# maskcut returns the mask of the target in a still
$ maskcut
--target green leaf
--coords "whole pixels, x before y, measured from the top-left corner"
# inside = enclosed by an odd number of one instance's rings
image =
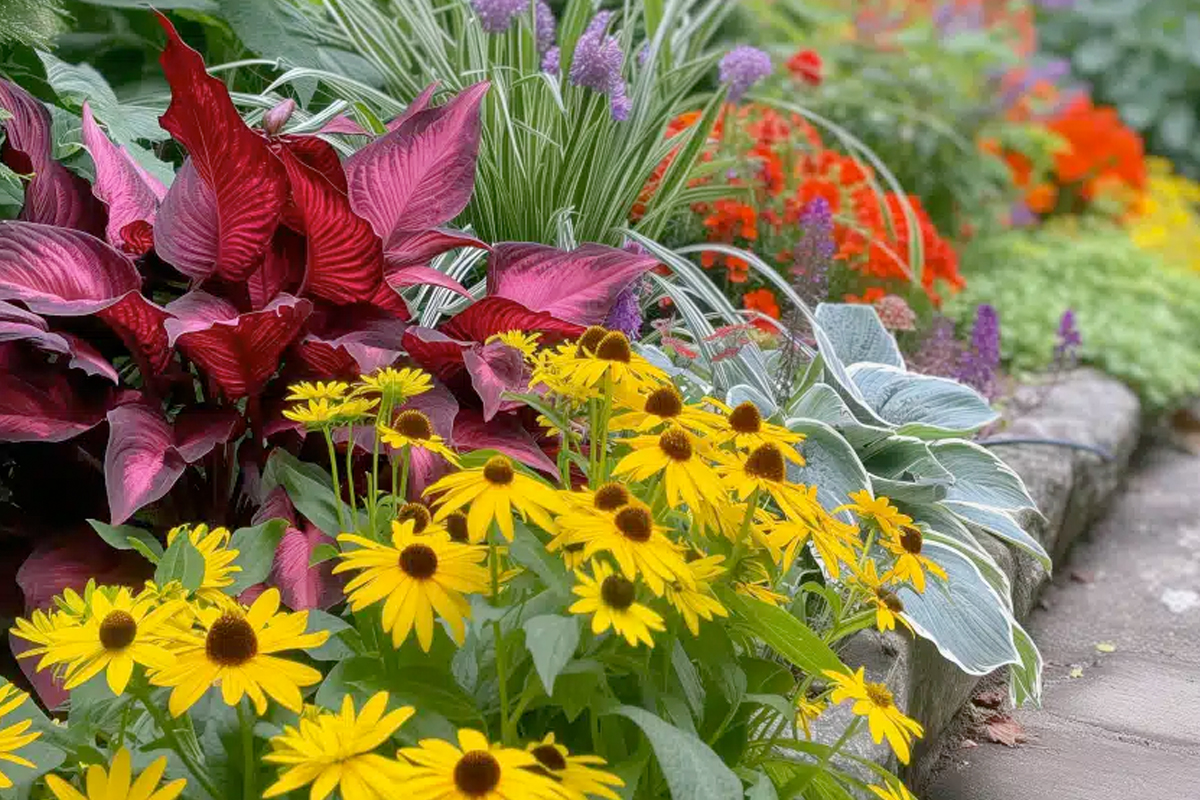
[[[824,670],[845,671],[845,666],[834,652],[817,634],[785,610],[759,600],[743,596],[724,588],[718,590],[721,599],[728,609],[736,615],[737,623],[746,627],[791,664],[812,675],[820,675]]]
[[[159,562],[154,577],[155,582],[161,586],[173,580],[180,581],[184,589],[190,592],[196,591],[201,585],[205,572],[205,559],[186,534],[179,534],[166,550]]]
[[[578,645],[580,637],[579,618],[554,615],[543,615],[534,617],[526,621],[523,627],[526,635],[525,642],[533,660],[535,668],[548,696],[553,694],[555,680],[573,656]]]
[[[315,567],[325,562],[338,557],[341,553],[336,546],[328,543],[322,543],[314,547],[309,562],[309,567]]]
[[[518,520],[514,523],[514,539],[510,547],[510,554],[514,561],[531,570],[549,588],[564,596],[570,595],[571,586],[562,560],[546,551],[545,547],[538,538],[525,524]]]
[[[276,486],[282,486],[293,504],[301,514],[329,536],[335,537],[342,532],[338,523],[337,507],[341,504],[344,514],[349,514],[349,510],[333,493],[332,480],[328,472],[315,464],[299,461],[296,457],[281,449],[276,449],[270,456],[263,474],[264,491],[268,491]]]
[[[255,526],[236,530],[231,539],[229,548],[239,551],[233,565],[241,567],[241,571],[233,574],[234,583],[223,590],[228,594],[235,597],[251,586],[266,580],[273,566],[275,553],[288,525],[285,519],[272,519]]]
[[[1115,62],[1120,55],[1120,46],[1110,38],[1100,35],[1087,41],[1076,49],[1074,53],[1074,63],[1084,74],[1094,74],[1102,72]]]
[[[324,630],[330,632],[330,637],[323,646],[305,651],[312,658],[319,661],[340,661],[362,653],[362,642],[356,629],[342,618],[318,609],[309,609],[307,613],[307,622],[306,633],[312,633]]]
[[[689,706],[697,719],[702,719],[705,705],[706,696],[703,683],[697,670],[678,639],[673,644],[671,661],[673,669]]]
[[[152,534],[143,529],[127,525],[115,526],[92,519],[87,519],[88,523],[106,543],[118,550],[134,550],[140,553],[153,563],[157,564],[163,553],[163,546]]]
[[[58,767],[65,760],[65,755],[61,749],[50,744],[49,740],[54,736],[56,727],[42,712],[37,703],[32,699],[26,699],[22,704],[5,716],[4,721],[5,727],[29,720],[33,720],[29,730],[42,732],[41,738],[19,749],[15,754],[27,759],[37,766],[32,769],[21,765],[4,763],[3,773],[14,783],[13,795],[5,791],[5,796],[27,797],[34,783],[42,776]],[[0,685],[8,685],[8,681],[1,679]]]
[[[742,784],[737,776],[712,749],[697,737],[669,724],[646,710],[630,706],[622,706],[613,711],[632,721],[643,731],[650,742],[669,787],[672,800],[741,800],[744,796]]]

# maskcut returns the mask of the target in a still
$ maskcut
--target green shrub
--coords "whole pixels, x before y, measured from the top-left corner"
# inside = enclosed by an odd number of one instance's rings
[[[1170,269],[1155,256],[1139,249],[1122,229],[1104,226],[1080,227],[1074,224],[1034,230],[1019,230],[977,241],[964,253],[963,263],[969,287],[951,303],[948,313],[968,325],[977,304],[985,302],[997,307],[1001,323],[1002,356],[1012,371],[1019,374],[1045,370],[1053,363],[1059,319],[1065,310],[1073,309],[1083,338],[1082,359],[1129,383],[1139,394],[1150,411],[1168,408],[1200,390],[1200,276]]]

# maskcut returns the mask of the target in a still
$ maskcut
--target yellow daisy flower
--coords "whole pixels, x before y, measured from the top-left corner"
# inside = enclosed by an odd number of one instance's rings
[[[368,417],[379,403],[378,398],[355,397],[337,401],[333,408],[335,415],[335,421],[341,424],[348,424],[361,421]]]
[[[643,640],[650,648],[654,646],[651,631],[663,632],[665,627],[662,617],[646,606],[636,602],[636,584],[619,574],[615,574],[610,566],[600,560],[593,563],[593,577],[588,577],[583,571],[575,571],[580,583],[573,588],[573,592],[581,598],[568,609],[572,614],[592,614],[591,630],[598,635],[612,627],[617,634],[624,637],[630,646],[635,647]]]
[[[14,752],[41,737],[41,731],[28,732],[34,719],[28,718],[0,730],[0,760],[5,761],[32,769],[36,768],[35,764]],[[8,715],[22,705],[28,698],[28,693],[19,690],[10,683],[4,683],[0,688],[0,719]],[[0,770],[0,789],[11,789],[14,784],[9,777]]]
[[[627,337],[619,331],[606,331],[593,348],[589,346],[594,337],[593,330],[589,328],[582,338],[573,358],[560,365],[563,381],[576,387],[576,391],[590,390],[602,385],[607,376],[614,385],[651,390],[670,381],[666,373],[632,350]]]
[[[353,395],[381,395],[386,397],[392,407],[407,399],[424,393],[432,389],[432,381],[429,374],[422,370],[413,368],[403,368],[398,370],[392,367],[385,367],[371,374],[360,376],[360,383],[354,390]]]
[[[394,524],[411,522],[413,526],[412,533],[417,534],[428,534],[447,533],[444,524],[434,522],[430,509],[424,504],[420,502],[410,502],[402,505],[397,509]]]
[[[484,343],[500,342],[518,350],[528,359],[532,359],[538,347],[538,343],[542,334],[538,332],[530,332],[519,330],[510,330],[489,336]]]
[[[417,747],[402,748],[397,755],[409,763],[404,785],[398,789],[409,800],[563,800],[563,793],[559,785],[550,778],[533,770],[539,763],[528,751],[491,744],[483,734],[468,728],[458,731],[458,746],[439,739],[422,739]]]
[[[680,582],[669,583],[666,587],[665,597],[681,615],[693,636],[699,636],[699,620],[711,621],[715,616],[728,617],[729,613],[712,594],[711,583],[726,571],[720,565],[724,560],[724,555],[713,555],[685,563],[693,581],[693,587]]]
[[[864,489],[849,495],[853,502],[836,508],[833,513],[837,514],[844,510],[850,510],[861,520],[873,522],[886,536],[898,539],[901,527],[912,524],[913,520],[893,506],[886,497],[873,498],[868,490]]]
[[[445,440],[435,433],[429,417],[421,411],[410,409],[397,414],[391,426],[380,424],[376,426],[381,440],[396,450],[401,450],[405,447],[419,447],[442,456],[456,467],[460,464],[456,453],[448,447]]]
[[[725,497],[725,492],[717,474],[701,456],[707,450],[695,435],[677,426],[673,426],[656,436],[643,436],[624,440],[634,450],[619,461],[613,471],[613,476],[628,475],[632,480],[640,481],[662,473],[668,504],[675,509],[685,502],[694,513],[704,514],[709,502],[717,502]]]
[[[811,725],[828,707],[824,701],[817,699],[811,700],[803,695],[796,698],[796,725],[804,732],[806,739],[812,740]]]
[[[86,772],[86,794],[79,791],[57,775],[50,774],[45,777],[46,785],[58,800],[173,800],[181,794],[187,783],[186,779],[178,779],[158,788],[167,765],[167,758],[163,756],[155,760],[134,780],[130,750],[122,747],[115,755],[108,770],[100,765],[90,765]]]
[[[90,614],[81,622],[61,614],[44,647],[22,652],[22,657],[45,651],[38,670],[49,665],[64,665],[64,690],[72,690],[106,669],[107,684],[115,695],[121,695],[130,681],[135,663],[151,669],[162,669],[173,664],[174,657],[162,644],[163,635],[174,629],[170,626],[171,619],[182,607],[182,603],[169,603],[156,606],[152,599],[135,600],[128,588],[120,587],[111,600],[106,592],[98,590],[91,593]],[[13,634],[25,638],[19,627]]]
[[[722,444],[732,442],[738,449],[751,450],[767,445],[775,445],[781,452],[782,456],[798,466],[803,466],[805,461],[798,451],[796,446],[806,438],[803,434],[793,432],[781,426],[764,421],[758,409],[753,403],[746,401],[732,408],[712,398],[705,399],[725,413],[724,426],[717,431],[717,443]]]
[[[396,762],[372,752],[389,739],[416,711],[412,706],[405,706],[386,713],[389,697],[388,691],[381,691],[372,696],[356,716],[353,698],[348,693],[343,699],[339,714],[322,710],[299,721],[298,727],[285,726],[282,734],[271,738],[272,751],[263,757],[263,761],[284,766],[279,779],[262,794],[263,798],[273,798],[311,784],[310,800],[323,800],[337,789],[342,800],[376,800],[387,795],[404,780],[404,767]]]
[[[465,637],[464,620],[470,617],[470,606],[463,594],[490,592],[490,577],[487,569],[478,564],[489,555],[486,547],[454,543],[447,534],[415,535],[413,523],[392,523],[392,547],[356,535],[344,534],[338,537],[339,542],[354,544],[360,548],[341,553],[342,562],[332,569],[334,573],[361,570],[344,587],[351,609],[355,612],[386,598],[382,612],[383,629],[391,633],[394,646],[400,647],[415,627],[419,644],[426,653],[432,645],[435,613],[449,624],[453,640],[460,645]]]
[[[768,581],[757,581],[753,582],[736,582],[732,585],[736,593],[778,607],[783,607],[791,601],[790,597],[774,591]]]
[[[887,581],[893,579],[893,573],[888,573],[882,578],[878,575],[875,563],[868,558],[861,569],[852,567],[855,574],[852,581],[867,592],[867,602],[876,609],[876,628],[881,631],[895,630],[897,620],[911,631],[911,625],[900,615],[904,609],[902,602],[896,593],[886,586]]]
[[[802,546],[807,542],[811,541],[830,576],[836,579],[840,577],[841,565],[855,563],[854,545],[857,541],[846,529],[829,523],[836,521],[824,514],[815,519],[791,518],[774,523],[767,537],[768,547],[779,556],[775,559],[784,573],[790,569]]]
[[[506,539],[511,542],[514,534],[513,519],[514,509],[524,519],[528,517],[544,530],[552,532],[555,528],[550,513],[559,514],[566,510],[558,494],[544,482],[515,470],[508,456],[498,455],[491,458],[481,467],[461,471],[447,475],[425,490],[426,495],[442,495],[434,518],[440,521],[453,512],[469,504],[468,519],[468,531],[472,542],[481,542],[486,539],[489,526],[494,520]]]
[[[915,796],[910,793],[905,785],[898,779],[893,778],[886,781],[885,786],[869,785],[867,788],[881,800],[916,800]]]
[[[619,508],[613,514],[565,515],[558,519],[562,533],[547,546],[552,551],[566,545],[583,544],[582,558],[587,561],[600,552],[608,552],[613,556],[625,577],[631,580],[640,575],[654,593],[661,596],[667,583],[679,582],[690,588],[694,587],[693,578],[677,548],[663,533],[663,528],[655,523],[649,508],[637,500]]]
[[[923,729],[920,724],[904,715],[896,705],[891,692],[884,684],[867,682],[865,678],[865,668],[860,667],[857,673],[850,674],[828,670],[824,672],[833,684],[832,701],[836,705],[846,700],[855,700],[852,710],[854,714],[866,717],[873,740],[878,745],[885,736],[901,764],[908,764],[910,757],[910,744],[913,739],[923,736]]]
[[[234,583],[233,574],[241,571],[241,567],[233,565],[239,554],[239,550],[227,548],[232,535],[226,528],[220,527],[210,530],[205,523],[194,526],[184,525],[171,529],[167,535],[168,548],[180,533],[185,533],[204,559],[205,568],[200,588],[195,593],[198,598],[219,604],[229,599],[222,590]]]
[[[280,595],[278,589],[270,588],[263,592],[247,610],[232,603],[198,609],[196,613],[201,630],[188,632],[173,645],[177,660],[172,666],[150,674],[153,685],[173,688],[169,701],[170,714],[177,717],[194,705],[210,687],[219,686],[226,705],[235,706],[244,695],[249,695],[259,716],[266,712],[268,695],[282,706],[297,713],[302,710],[303,700],[300,689],[321,682],[323,675],[311,667],[272,655],[281,651],[319,647],[329,638],[328,630],[306,634],[308,612],[279,613]]]
[[[344,397],[349,390],[348,383],[337,381],[333,381],[325,383],[319,382],[314,383],[302,382],[288,386],[290,393],[285,399],[291,401],[317,400],[321,399],[330,400],[338,400]]]
[[[947,580],[947,574],[941,566],[922,554],[923,544],[923,535],[920,529],[913,525],[904,525],[895,539],[885,539],[881,542],[887,550],[897,557],[891,571],[897,582],[909,582],[918,593],[924,593],[926,585],[925,570],[943,580]]]
[[[674,386],[668,384],[654,389],[647,393],[635,393],[623,397],[618,394],[618,403],[629,410],[614,416],[609,424],[609,431],[620,431],[631,430],[641,432],[651,431],[663,425],[673,423],[700,435],[711,435],[721,424],[721,419],[697,406],[685,404],[681,394]]]
[[[531,359],[532,371],[529,383],[530,388],[543,387],[554,395],[565,399],[576,405],[584,403],[590,398],[598,396],[599,392],[568,379],[579,350],[577,344],[563,344],[556,348],[539,350]]]
[[[620,800],[619,795],[612,791],[611,786],[624,787],[624,782],[618,776],[594,768],[606,764],[605,760],[597,756],[571,756],[565,746],[556,743],[554,733],[549,733],[542,741],[529,743],[526,749],[534,756],[538,765],[532,771],[542,771],[557,782],[568,796],[582,798],[589,795],[601,797],[607,800]]]
[[[331,426],[340,421],[339,415],[340,401],[333,401],[323,398],[307,400],[307,404],[297,405],[283,411],[283,416],[290,420],[304,425],[309,430],[316,430]]]
[[[729,460],[716,467],[717,471],[737,499],[745,501],[757,491],[762,496],[770,496],[785,514],[792,516],[801,514],[807,507],[807,498],[804,487],[788,482],[784,450],[772,442],[755,447],[743,460]]]

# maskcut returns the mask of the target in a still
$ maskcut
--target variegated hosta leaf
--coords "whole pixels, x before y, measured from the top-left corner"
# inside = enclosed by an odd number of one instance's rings
[[[884,326],[874,308],[868,305],[822,303],[816,307],[815,316],[831,341],[839,358],[848,366],[863,362],[890,365],[902,371],[905,366],[903,358],[893,336]]]
[[[788,416],[820,421],[838,430],[857,449],[865,447],[889,436],[891,432],[889,428],[867,425],[859,421],[838,392],[827,384],[817,383],[797,398],[788,409]]]
[[[824,507],[831,509],[847,502],[850,493],[870,488],[870,477],[848,442],[829,426],[815,420],[793,419],[788,421],[787,426],[792,431],[804,434],[807,438],[797,446],[806,461],[804,468],[788,463],[788,478],[794,482],[818,486],[818,498]]]
[[[949,500],[945,500],[943,505],[971,526],[979,528],[992,535],[1027,552],[1039,561],[1048,572],[1052,567],[1051,559],[1041,544],[1018,524],[1011,514],[999,509],[978,504]]]
[[[744,402],[751,402],[765,419],[774,416],[778,409],[773,399],[763,393],[754,387],[746,384],[738,384],[727,390],[725,403],[732,408]]]
[[[916,374],[889,365],[860,363],[851,365],[847,371],[872,410],[881,418],[897,428],[897,433],[931,439],[938,439],[971,433],[996,420],[998,416],[985,399],[971,388],[950,379]]]
[[[930,450],[941,465],[955,477],[954,483],[949,487],[946,499],[950,501],[969,503],[1011,511],[1037,508],[1022,480],[1015,471],[990,451],[977,444],[962,440],[931,442]]]

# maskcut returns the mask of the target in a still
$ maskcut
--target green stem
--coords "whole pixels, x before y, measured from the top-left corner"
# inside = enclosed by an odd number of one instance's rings
[[[599,414],[599,433],[597,438],[599,445],[598,466],[599,478],[597,486],[602,485],[607,479],[607,457],[608,453],[607,442],[608,427],[611,416],[613,403],[613,382],[611,371],[607,371],[604,376],[602,405]]]
[[[409,480],[411,460],[411,445],[405,445],[401,457],[401,462],[402,468],[400,482],[400,488],[398,504],[402,504],[407,502],[407,489]],[[393,463],[393,483],[395,480],[395,473],[396,465]]]
[[[826,774],[829,762],[835,757],[858,729],[863,718],[856,716],[831,749],[824,754],[819,761],[816,768],[807,777],[800,786],[793,791],[789,796],[794,797],[802,797],[804,792],[818,773]]]
[[[152,719],[163,732],[163,736],[169,747],[177,753],[184,765],[195,780],[208,795],[215,800],[219,800],[220,796],[215,786],[191,752],[183,746],[174,727],[173,720],[168,717],[164,710],[152,702],[147,689],[136,689],[131,686],[129,691],[137,697]]]
[[[501,726],[501,740],[508,745],[512,742],[508,702],[508,682],[506,654],[503,642],[503,633],[500,620],[493,620],[493,634],[495,642],[495,656],[499,691]],[[492,537],[493,541],[490,545],[489,562],[491,576],[492,598],[493,605],[499,606],[499,553],[494,541],[497,534],[493,526]]]
[[[729,570],[735,569],[745,549],[749,533],[760,495],[760,489],[756,487],[747,502],[747,508],[742,520],[737,540],[736,539],[729,563]]]
[[[357,528],[357,501],[353,473],[353,456],[355,444],[354,438],[353,425],[347,427],[348,434],[347,447],[345,461],[346,476],[351,519],[355,521],[355,527]],[[354,532],[358,533],[357,529]]]
[[[338,473],[336,452],[330,429],[326,427],[321,429],[327,443],[334,494],[334,499],[339,528],[342,532],[346,531],[345,520],[343,512],[339,478]]]
[[[237,705],[237,710],[241,734],[243,753],[243,798],[249,799],[257,797],[257,762],[254,756],[254,717],[249,713],[248,704],[248,699],[244,698]]]

